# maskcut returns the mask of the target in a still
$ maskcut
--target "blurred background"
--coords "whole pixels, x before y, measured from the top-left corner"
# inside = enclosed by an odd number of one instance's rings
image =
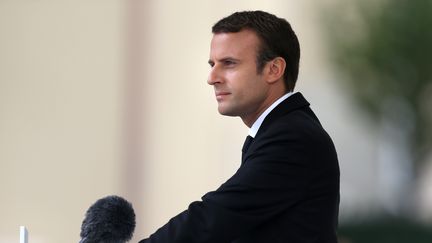
[[[432,62],[428,59],[432,54],[432,2],[428,0],[381,0],[377,1],[341,0],[312,1],[276,0],[203,1],[135,0],[0,0],[0,243],[19,242],[19,225],[28,226],[31,243],[78,242],[81,223],[87,208],[99,198],[114,194],[127,198],[134,206],[137,216],[137,226],[132,243],[146,237],[207,192],[215,189],[233,174],[239,165],[242,145],[247,129],[239,118],[222,117],[218,113],[212,87],[206,84],[209,67],[207,63],[212,25],[221,18],[240,10],[265,10],[287,19],[298,35],[302,52],[299,81],[296,89],[305,95],[335,143],[340,161],[341,175],[340,239],[341,243],[380,242],[429,242],[432,237],[432,157],[430,148],[432,131]]]

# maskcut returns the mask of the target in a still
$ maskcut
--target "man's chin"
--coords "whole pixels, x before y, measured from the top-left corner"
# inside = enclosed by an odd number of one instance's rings
[[[218,107],[218,111],[221,115],[234,117],[239,115],[235,112],[222,107]]]

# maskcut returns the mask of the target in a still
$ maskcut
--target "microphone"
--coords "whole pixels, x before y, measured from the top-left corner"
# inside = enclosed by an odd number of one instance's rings
[[[135,214],[131,204],[124,199],[118,196],[112,195],[97,200],[87,211],[81,227],[81,231],[80,235],[81,239],[79,243],[125,243],[131,239],[135,228]]]

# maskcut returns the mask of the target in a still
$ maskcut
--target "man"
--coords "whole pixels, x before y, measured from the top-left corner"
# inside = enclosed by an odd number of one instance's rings
[[[297,79],[300,53],[297,37],[286,20],[262,11],[236,12],[218,22],[213,27],[209,64],[211,68],[207,82],[214,87],[219,113],[229,116],[239,116],[250,129],[248,137],[243,147],[242,164],[236,173],[218,189],[203,196],[201,201],[191,203],[188,209],[175,217],[142,243],[269,243],[288,242],[301,243],[305,242],[335,243],[339,201],[339,168],[334,145],[310,108],[308,103],[300,93],[292,93]]]

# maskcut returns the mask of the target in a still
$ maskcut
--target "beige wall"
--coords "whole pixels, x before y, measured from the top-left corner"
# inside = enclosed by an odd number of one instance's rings
[[[18,242],[18,225],[25,225],[30,229],[30,243],[77,242],[84,212],[94,200],[107,194],[120,194],[121,123],[123,51],[122,36],[123,6],[120,1],[66,1],[44,0],[33,1],[21,0],[1,0],[0,5],[0,207],[0,243]]]

